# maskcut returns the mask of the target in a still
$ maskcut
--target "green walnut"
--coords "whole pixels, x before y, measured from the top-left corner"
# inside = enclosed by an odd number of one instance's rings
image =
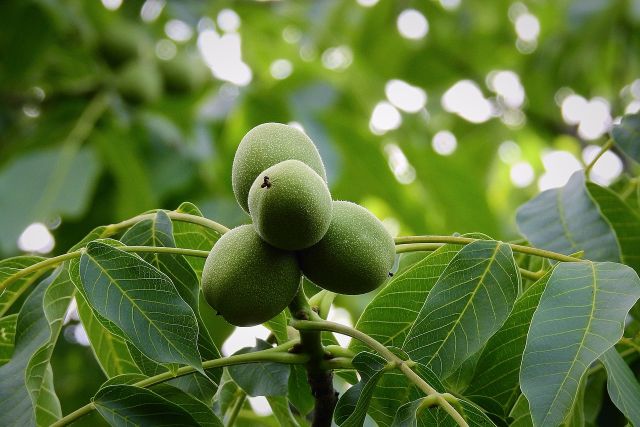
[[[249,211],[258,234],[268,243],[278,248],[288,250],[298,250],[310,247],[320,241],[329,228],[332,216],[332,198],[326,183],[312,168],[297,160],[286,160],[268,168],[258,175],[251,187],[248,198]]]
[[[203,61],[197,54],[193,53],[181,52],[171,59],[164,61],[160,61],[160,68],[167,91],[176,94],[192,93],[202,88],[211,75],[210,71]]]
[[[291,126],[278,123],[265,123],[255,127],[246,134],[238,146],[233,162],[232,173],[232,184],[235,197],[242,208],[249,214],[248,199],[249,191],[256,177],[263,171],[271,166],[286,160],[298,160],[306,164],[326,181],[326,172],[318,151],[309,137],[303,132]]]
[[[298,253],[299,261],[303,274],[318,286],[330,291],[343,294],[362,294],[378,288],[387,278],[395,260],[395,247],[393,238],[386,230],[381,222],[368,210],[354,203],[336,200],[333,204],[332,221],[326,234],[317,244]]]
[[[116,67],[141,56],[146,49],[150,47],[150,41],[146,34],[136,25],[131,23],[119,21],[115,21],[104,27],[99,36],[98,43],[98,50],[100,54],[109,65]]]
[[[161,97],[163,90],[163,82],[158,68],[154,62],[148,61],[136,60],[125,65],[118,76],[116,84],[118,91],[127,102],[134,104],[145,104],[155,102]]]
[[[209,305],[213,308],[230,323],[236,326],[252,326],[266,322],[284,310],[292,300],[298,290],[301,274],[294,255],[289,252],[272,247],[262,240],[252,225],[244,225],[233,229],[225,234],[217,241],[206,260],[202,275],[202,288],[204,296]]]

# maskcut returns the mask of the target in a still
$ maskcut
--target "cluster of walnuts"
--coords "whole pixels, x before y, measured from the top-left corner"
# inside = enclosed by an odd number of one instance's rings
[[[250,214],[253,224],[239,226],[224,234],[214,246],[206,261],[202,277],[203,293],[208,303],[231,324],[238,326],[250,326],[266,322],[286,308],[295,296],[303,275],[317,285],[330,291],[345,294],[363,294],[376,288],[384,282],[394,264],[395,254],[394,241],[381,222],[365,208],[351,202],[333,201],[327,185],[325,169],[318,151],[309,137],[294,127],[276,123],[267,123],[255,127],[244,136],[236,152],[233,163],[232,180],[234,194],[241,207]]]

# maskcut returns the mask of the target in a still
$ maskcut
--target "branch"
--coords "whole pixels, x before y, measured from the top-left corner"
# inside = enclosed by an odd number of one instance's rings
[[[599,159],[612,147],[614,142],[613,139],[609,139],[602,147],[600,151],[598,153],[591,161],[586,167],[584,172],[586,177],[588,178],[590,172]]]
[[[79,258],[86,249],[82,248],[81,249],[54,257],[46,259],[16,272],[5,279],[0,285],[0,291],[1,291],[20,278],[25,277],[40,270],[52,268],[70,259]],[[117,248],[126,252],[137,252],[170,253],[188,256],[202,257],[206,258],[210,252],[199,250],[182,248],[166,247],[144,246],[122,246]]]
[[[410,244],[403,244],[396,246],[396,253],[404,253],[426,251],[432,251],[437,249],[445,245],[441,243],[412,243]],[[540,279],[544,275],[545,271],[535,272],[519,267],[520,274],[527,279],[536,280]]]
[[[240,354],[230,356],[203,362],[202,366],[205,370],[235,365],[259,362],[272,362],[288,364],[303,364],[307,362],[309,358],[305,355],[291,354],[287,351],[296,344],[296,341],[290,341],[280,346],[250,353]],[[179,377],[191,374],[198,371],[190,366],[185,366],[178,369],[175,375],[169,371],[150,377],[133,384],[135,386],[145,388]],[[51,425],[50,427],[58,427],[65,426],[75,421],[85,415],[95,410],[95,406],[92,402],[67,415]]]
[[[172,211],[165,211],[169,218],[176,221],[192,223],[203,226],[212,230],[219,234],[223,234],[229,231],[229,229],[223,225],[219,223],[204,217],[184,213],[180,213]],[[140,221],[154,218],[157,213],[153,212],[151,213],[141,214],[121,222],[109,225],[106,228],[104,237],[110,236],[122,230],[126,229]]]
[[[310,358],[306,364],[307,378],[312,394],[315,399],[312,427],[331,427],[333,415],[338,399],[338,395],[333,386],[333,372],[327,365],[325,359],[327,354],[322,344],[320,330],[300,330],[300,352],[305,353]],[[310,319],[319,319],[319,315],[312,311],[301,287],[289,306],[290,311],[294,319],[300,319],[304,321]]]
[[[396,237],[395,240],[396,245],[402,245],[416,243],[439,243],[444,244],[448,243],[465,245],[482,239],[453,236],[433,236],[426,235],[422,236],[408,236]],[[579,258],[558,253],[550,251],[527,246],[510,243],[507,243],[514,252],[524,253],[564,262],[583,262],[584,260]]]
[[[303,333],[303,331],[329,331],[338,333],[349,336],[358,340],[376,351],[388,361],[393,364],[412,382],[417,386],[428,396],[433,396],[440,406],[462,427],[469,427],[467,423],[459,412],[450,404],[451,397],[439,393],[411,369],[410,365],[410,361],[404,361],[392,352],[385,346],[370,336],[353,328],[333,322],[322,320],[307,321],[305,320],[291,320],[291,326]]]

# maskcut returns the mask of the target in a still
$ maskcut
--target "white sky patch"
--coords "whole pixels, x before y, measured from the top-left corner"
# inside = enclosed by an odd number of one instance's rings
[[[640,101],[635,100],[631,102],[630,102],[625,109],[625,114],[634,114],[640,112]]]
[[[323,52],[321,59],[324,67],[330,70],[334,70],[339,71],[343,70],[349,67],[353,60],[353,54],[350,48],[345,45],[329,48]]]
[[[402,118],[400,112],[392,105],[386,101],[381,101],[375,106],[370,119],[370,129],[374,134],[381,135],[391,130],[397,129],[402,124]]]
[[[515,186],[519,188],[523,188],[529,186],[533,181],[535,177],[535,173],[533,167],[529,163],[525,161],[521,161],[514,164],[510,169],[510,178],[512,182]]]
[[[232,334],[224,342],[221,349],[223,356],[228,356],[245,347],[253,347],[255,344],[255,339],[259,338],[265,341],[271,332],[265,327],[261,325],[249,327],[236,327]]]
[[[443,107],[446,111],[457,114],[466,120],[473,123],[480,123],[485,122],[491,118],[493,114],[493,106],[483,95],[480,89],[476,83],[470,80],[462,80],[457,82],[443,94],[441,101]]]
[[[640,100],[640,79],[636,79],[635,81],[631,83],[630,88],[631,93],[633,97],[639,100]]]
[[[172,19],[165,24],[164,30],[166,35],[173,40],[177,42],[185,42],[191,39],[193,35],[193,30],[188,24],[183,21],[176,19]]]
[[[460,5],[461,4],[461,0],[440,0],[440,4],[444,9],[449,10],[453,10],[457,9]]]
[[[350,313],[346,310],[342,308],[331,305],[327,318],[327,320],[332,321],[346,326],[353,327],[353,322]],[[334,333],[336,339],[340,345],[345,347],[348,346],[351,340],[351,337],[345,335]]]
[[[570,125],[578,125],[578,135],[585,140],[593,140],[601,137],[608,132],[612,124],[612,120],[609,102],[602,98],[598,97],[587,100],[581,96],[573,93],[564,97],[561,102],[561,110],[562,116],[565,122]]]
[[[241,21],[239,15],[235,11],[231,9],[222,9],[217,16],[217,22],[220,29],[225,32],[236,32],[240,29]]]
[[[573,173],[584,168],[575,156],[567,151],[554,150],[545,153],[541,156],[545,171],[538,180],[538,186],[541,191],[553,188],[561,187],[565,185]]]
[[[583,116],[585,110],[587,106],[587,100],[583,97],[579,95],[575,94],[569,94],[563,98],[560,106],[562,115],[565,122],[571,125],[575,125],[579,124]]]
[[[507,70],[503,70],[499,71],[491,71],[487,77],[487,86],[498,95],[509,108],[517,108],[521,107],[525,99],[525,93],[524,88],[521,83],[519,77],[515,72]]]
[[[102,2],[103,6],[109,10],[116,10],[121,7],[122,1],[123,0],[102,0]]]
[[[396,218],[392,217],[386,217],[382,222],[386,230],[394,237],[398,236],[401,227],[399,222]]]
[[[46,226],[43,223],[35,222],[26,227],[19,237],[17,242],[19,249],[23,251],[44,254],[49,253],[54,248],[55,244],[54,238]]]
[[[457,148],[457,140],[454,134],[447,130],[443,130],[438,132],[433,136],[432,141],[432,148],[436,153],[444,156],[448,156],[454,153]]]
[[[141,19],[145,22],[150,22],[154,21],[158,18],[162,11],[165,5],[165,0],[146,0],[141,9],[140,13]]]
[[[208,29],[201,32],[198,38],[198,47],[205,62],[211,69],[215,77],[221,80],[227,81],[239,86],[247,86],[251,81],[253,76],[251,70],[247,64],[242,61],[241,52],[241,36],[237,33],[227,33],[221,36],[213,29]]]
[[[423,38],[427,35],[429,28],[428,21],[422,13],[414,9],[406,9],[400,13],[397,19],[397,27],[399,32],[402,37],[413,40],[418,40]]]
[[[611,125],[612,120],[610,112],[610,106],[608,102],[601,98],[592,98],[587,104],[585,109],[583,110],[582,115],[578,129],[579,136],[587,140],[595,140],[607,133]]]
[[[408,84],[405,81],[394,79],[387,82],[385,86],[385,93],[388,99],[394,106],[403,111],[410,113],[416,113],[425,107],[427,100],[427,94],[422,88]]]
[[[367,7],[371,7],[377,4],[379,0],[357,0],[357,2],[360,6]]]
[[[514,163],[520,159],[521,155],[521,149],[519,145],[513,141],[508,140],[501,143],[498,149],[498,153],[499,157],[504,163],[509,164]]]
[[[306,133],[305,129],[304,128],[301,123],[300,123],[296,121],[292,121],[286,124],[293,127],[301,131]]]
[[[540,24],[538,18],[534,15],[530,13],[526,12],[519,15],[515,20],[514,24],[516,32],[519,38],[520,39],[526,42],[536,42],[540,32]]]
[[[267,400],[265,396],[258,396],[254,397],[248,396],[248,400],[251,407],[255,413],[259,416],[264,417],[268,416],[272,414],[272,410],[270,405]]]
[[[622,160],[614,153],[610,151],[606,151],[598,160],[590,171],[590,179],[594,182],[601,185],[607,186],[614,182],[621,174],[624,168]],[[589,164],[596,156],[600,151],[602,147],[595,145],[588,145],[583,149],[582,156],[585,164]]]
[[[390,168],[398,182],[402,184],[409,184],[415,181],[416,175],[415,169],[409,162],[406,156],[402,150],[398,145],[392,143],[385,145],[384,149],[388,159],[388,163]]]
[[[273,77],[278,80],[285,79],[290,76],[293,70],[293,65],[289,60],[285,59],[277,59],[271,63],[270,68],[270,72]]]

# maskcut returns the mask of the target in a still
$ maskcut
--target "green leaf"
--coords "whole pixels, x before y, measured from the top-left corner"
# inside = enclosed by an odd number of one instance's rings
[[[82,214],[87,207],[100,167],[94,151],[89,147],[82,148],[76,153],[71,153],[62,147],[28,152],[9,163],[0,173],[0,192],[3,196],[0,200],[0,210],[3,214],[3,219],[0,223],[0,247],[5,252],[13,252],[16,248],[16,242],[21,232],[30,224],[37,221],[44,222],[58,215],[69,218],[76,218]]]
[[[520,276],[509,245],[501,242],[478,240],[466,246],[456,254],[429,293],[417,319],[406,338],[403,348],[413,360],[423,363],[433,370],[437,375],[446,375],[456,369],[470,356],[480,349],[486,342],[503,324],[510,312],[520,288]]]
[[[532,417],[536,426],[555,426],[562,422],[573,405],[581,379],[591,364],[618,341],[623,333],[624,321],[630,309],[640,296],[640,280],[634,270],[624,265],[609,263],[578,262],[559,264],[552,273],[532,320],[523,357],[520,375],[521,388],[530,403]]]
[[[615,143],[624,153],[637,162],[640,162],[640,113],[624,115],[619,125],[614,125],[611,131],[611,136]]]
[[[508,414],[520,394],[519,375],[522,357],[531,320],[536,309],[551,273],[547,274],[532,285],[516,300],[512,311],[502,327],[490,339],[481,353],[475,372],[467,389],[463,391],[464,396],[489,411],[503,417]]]
[[[86,291],[87,301],[97,313],[111,321],[125,333],[130,341],[142,352],[151,359],[164,363],[176,363],[187,364],[201,370],[201,363],[197,345],[198,327],[194,312],[180,296],[170,279],[151,265],[134,255],[120,250],[104,243],[94,241],[88,244],[86,252],[82,254],[79,265],[83,287]]]
[[[81,293],[77,292],[76,299],[79,316],[89,339],[95,358],[108,379],[119,375],[140,372],[130,353],[125,340],[114,334],[104,327],[84,298]]]
[[[640,216],[635,212],[615,193],[608,189],[593,183],[589,182],[586,185],[589,193],[598,206],[603,216],[611,225],[614,231],[621,250],[622,262],[630,266],[640,273],[640,252],[638,249],[640,246]]]
[[[311,390],[307,380],[307,376],[305,368],[303,366],[295,365],[291,365],[288,386],[288,397],[291,403],[298,411],[301,415],[305,416],[312,411],[315,403],[315,400],[311,393]]]
[[[160,383],[151,387],[152,390],[164,398],[172,402],[188,412],[196,421],[201,427],[222,427],[223,425],[221,421],[206,404],[180,389],[167,384]]]
[[[100,389],[94,398],[93,402],[97,410],[111,426],[129,427],[133,425],[174,426],[200,426],[194,418],[187,410],[150,390],[130,385],[110,385]]]
[[[401,372],[397,369],[385,371],[382,376],[378,381],[368,409],[369,415],[381,426],[387,426],[391,425],[393,418],[399,407],[408,401],[421,398],[425,394]],[[424,380],[437,391],[441,393],[447,391],[437,375],[423,364],[417,363],[412,368],[415,373]],[[403,350],[393,347],[388,348],[402,360],[407,360],[410,358]]]
[[[220,355],[199,315],[198,303],[200,286],[198,279],[192,268],[182,255],[162,253],[141,253],[140,257],[155,267],[161,272],[167,275],[184,301],[190,306],[196,315],[198,322],[198,349],[201,356],[206,360],[218,359]],[[153,219],[144,220],[139,222],[129,229],[121,238],[122,244],[131,245],[166,247],[176,247],[173,235],[173,225],[167,214],[163,211],[158,211]],[[222,369],[205,371],[209,379],[199,378],[203,375],[199,373],[175,379],[181,384],[181,388],[186,391],[191,390],[197,391],[197,396],[205,401],[211,401],[215,393],[222,373]],[[146,370],[141,366],[147,375],[152,375],[147,368]]]
[[[513,419],[509,427],[533,427],[533,422],[531,418],[531,412],[530,414],[529,404],[524,394],[520,394],[516,402],[511,410],[509,416]]]
[[[399,408],[392,423],[392,427],[436,426],[449,427],[454,427],[458,425],[440,406],[430,407],[423,406],[424,398],[420,398],[406,404]],[[463,415],[469,426],[478,427],[495,427],[495,425],[482,410],[471,403],[459,398],[459,404],[462,409]]]
[[[173,229],[173,233],[175,240],[177,246],[187,248],[210,251],[215,243],[222,235],[208,228],[195,224],[179,221],[175,221]],[[194,204],[187,202],[183,202],[174,212],[189,214],[204,217],[201,212]],[[186,259],[200,278],[205,260],[200,258],[190,257]]]
[[[27,387],[35,410],[37,425],[49,425],[60,418],[60,403],[53,387],[53,375],[50,363],[51,357],[63,324],[64,318],[75,292],[75,288],[70,278],[66,262],[55,271],[53,281],[46,289],[43,300],[43,310],[48,324],[49,338],[33,355],[27,364],[25,374]]]
[[[289,404],[289,400],[284,396],[268,396],[266,398],[272,410],[273,414],[279,423],[281,427],[299,427],[300,425],[295,418],[290,408]]]
[[[42,270],[16,280],[3,290],[0,296],[0,317],[4,315],[18,298],[35,282],[46,272]],[[21,270],[44,260],[44,258],[35,256],[21,256],[10,258],[0,261],[0,284],[2,284],[7,278]]]
[[[234,366],[229,366],[227,370],[232,379],[250,396],[282,396],[287,394],[289,375],[289,366],[283,364],[271,362],[261,362],[259,363],[252,363]],[[261,350],[272,348],[268,343],[260,339],[256,339],[256,346],[243,348],[233,354],[244,354]]]
[[[278,344],[285,343],[288,339],[287,327],[289,320],[289,316],[286,310],[281,312],[273,318],[263,324],[274,334]]]
[[[18,314],[15,314],[0,318],[0,366],[1,366],[8,362],[13,354],[16,325]]]
[[[138,254],[138,256],[168,276],[183,300],[195,311],[197,310],[199,285],[198,279],[184,256],[176,254],[147,252]],[[172,223],[165,211],[158,211],[153,219],[148,219],[138,222],[128,230],[120,239],[123,244],[130,246],[176,247],[173,235]]]
[[[636,426],[640,425],[640,385],[633,372],[614,347],[613,347],[601,354],[600,359],[607,371],[607,390],[612,401],[621,412],[625,415],[632,425]]]
[[[571,177],[565,187],[546,190],[519,208],[516,217],[517,225],[521,232],[534,246],[568,255],[584,250],[584,258],[595,261],[610,261],[617,262],[621,260],[620,248],[617,242],[615,233],[612,227],[605,219],[587,191],[583,171],[577,171]]]
[[[348,427],[357,426],[361,426],[364,422],[371,398],[378,382],[387,367],[387,361],[383,358],[375,354],[367,352],[360,352],[354,357],[352,362],[354,367],[358,370],[361,379],[358,383],[347,390],[340,398],[335,409],[334,416],[335,421],[338,425]]]
[[[39,283],[27,298],[18,315],[16,329],[14,353],[10,361],[0,367],[0,426],[48,425],[60,418],[61,414],[60,404],[53,389],[53,378],[49,360],[61,328],[62,322],[74,292],[65,267],[59,267],[54,273]]]
[[[356,324],[357,329],[371,336],[385,345],[399,347],[403,344],[407,334],[415,321],[429,292],[449,263],[462,246],[458,245],[445,245],[410,267],[402,273],[396,275],[373,299],[366,307]],[[356,340],[352,340],[349,347],[356,352],[362,351],[368,347]]]

